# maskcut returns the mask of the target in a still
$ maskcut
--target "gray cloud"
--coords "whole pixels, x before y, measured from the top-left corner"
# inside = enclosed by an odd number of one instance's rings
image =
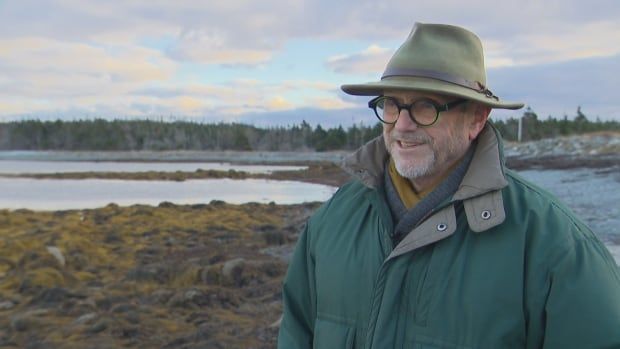
[[[557,118],[562,117],[565,113],[569,116],[574,116],[577,106],[581,106],[586,115],[594,117],[599,116],[603,119],[620,119],[620,110],[618,103],[620,84],[617,74],[620,70],[620,54],[610,57],[583,59],[551,64],[508,68],[494,69],[489,70],[488,83],[496,94],[506,99],[519,100],[530,106],[542,117],[551,115]]]
[[[387,49],[374,45],[361,52],[348,55],[343,55],[329,58],[326,64],[327,68],[335,72],[339,73],[359,75],[370,75],[377,76],[384,68],[389,59],[393,53],[393,49]]]
[[[586,113],[619,116],[617,108],[618,74],[618,44],[620,8],[615,0],[602,0],[595,3],[573,0],[501,2],[482,0],[467,5],[455,0],[441,0],[433,2],[415,2],[400,0],[373,1],[281,0],[245,0],[210,2],[183,0],[88,1],[80,0],[23,0],[0,2],[0,40],[46,38],[54,54],[43,52],[7,60],[7,54],[0,54],[0,86],[6,98],[0,101],[0,107],[19,110],[43,100],[66,98],[59,110],[68,110],[71,96],[98,98],[100,93],[110,95],[107,103],[119,103],[118,109],[95,104],[90,110],[115,112],[124,111],[174,113],[174,104],[155,107],[144,100],[148,98],[171,99],[181,97],[188,91],[174,88],[156,89],[144,82],[165,82],[177,67],[170,59],[230,66],[259,66],[267,61],[290,40],[301,39],[349,40],[372,43],[384,47],[384,43],[404,40],[414,21],[451,23],[469,27],[482,38],[491,61],[512,62],[518,66],[493,69],[489,72],[491,85],[497,93],[508,98],[525,101],[543,115],[571,112],[580,104]],[[343,73],[379,76],[387,57],[342,51],[342,56],[325,64],[332,70]],[[157,40],[166,37],[166,45],[145,51],[140,51],[149,39]],[[130,92],[143,99],[119,101],[111,97]],[[14,105],[12,97],[20,95],[31,98]],[[257,100],[256,109],[264,109],[267,102]],[[300,112],[319,116],[319,111],[305,110]],[[118,58],[119,47],[128,57]],[[78,71],[80,76],[68,75],[67,71]],[[347,114],[341,109],[332,113],[340,115]],[[62,55],[68,49],[76,55]],[[82,49],[92,53],[85,57]],[[38,75],[44,67],[47,73]],[[218,92],[217,96],[231,94]],[[153,60],[159,61],[149,68]],[[191,96],[204,96],[203,92]]]
[[[62,1],[44,0],[24,0],[17,2],[5,2],[1,5],[0,20],[3,24],[0,28],[0,37],[41,36],[60,38],[64,40],[86,40],[119,33],[137,37],[163,32],[175,39],[170,52],[173,57],[187,59],[192,57],[191,50],[220,49],[258,51],[278,50],[288,40],[297,38],[352,39],[380,42],[384,40],[401,40],[405,38],[414,21],[453,23],[471,28],[485,40],[508,42],[520,36],[529,37],[543,33],[558,34],[577,30],[587,24],[607,21],[615,23],[620,15],[620,8],[615,0],[600,0],[595,4],[576,0],[568,1],[551,0],[543,2],[532,0],[509,2],[482,0],[467,6],[456,0],[443,0],[432,2],[415,2],[400,0],[388,0],[380,2],[368,0],[353,1],[301,0],[226,1],[205,3],[201,1],[117,1],[111,2],[66,0]],[[516,50],[520,48],[507,45],[506,49]]]

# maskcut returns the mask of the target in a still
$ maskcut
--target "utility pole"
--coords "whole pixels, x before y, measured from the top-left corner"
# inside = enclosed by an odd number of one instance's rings
[[[522,134],[523,120],[523,116],[520,116],[518,119],[518,130],[517,141],[520,143],[522,140]]]

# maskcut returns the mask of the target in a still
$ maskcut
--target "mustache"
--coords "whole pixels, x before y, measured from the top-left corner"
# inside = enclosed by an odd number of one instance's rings
[[[402,132],[394,130],[392,130],[389,135],[392,140],[396,140],[408,142],[423,143],[432,143],[432,139],[428,135],[421,133]]]

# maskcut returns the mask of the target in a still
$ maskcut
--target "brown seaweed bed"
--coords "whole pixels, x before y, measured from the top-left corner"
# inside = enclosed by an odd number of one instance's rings
[[[193,205],[161,204],[157,207],[138,205],[123,207],[113,204],[97,209],[46,212],[0,210],[0,348],[273,348],[275,344],[281,307],[281,283],[289,257],[300,230],[308,216],[318,207],[319,203],[293,205],[255,204],[234,205],[216,201],[209,204]],[[350,177],[332,162],[310,163],[305,171],[286,171],[255,175],[233,171],[114,173],[73,173],[30,175],[37,178],[94,178],[180,180],[203,178],[261,178],[304,181],[339,186]],[[618,169],[620,158],[616,156],[549,156],[545,158],[508,158],[508,165],[517,169],[536,168],[568,168],[579,167]]]
[[[156,207],[137,205],[123,208],[113,204],[100,209],[45,212],[0,210],[0,348],[110,348],[129,347],[152,348],[270,348],[275,346],[277,323],[281,310],[281,281],[285,273],[287,261],[302,225],[320,203],[293,205],[258,204],[233,205],[215,201],[209,204],[185,206],[163,203]]]

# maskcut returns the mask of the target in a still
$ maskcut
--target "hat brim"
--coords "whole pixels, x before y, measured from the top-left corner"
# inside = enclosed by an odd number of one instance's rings
[[[517,102],[504,101],[490,97],[471,89],[451,83],[428,78],[416,77],[390,77],[377,82],[372,82],[361,84],[347,84],[340,86],[345,93],[352,95],[367,96],[376,96],[384,94],[387,91],[397,90],[430,92],[434,93],[459,97],[479,102],[492,108],[513,110],[522,108],[525,104]]]

